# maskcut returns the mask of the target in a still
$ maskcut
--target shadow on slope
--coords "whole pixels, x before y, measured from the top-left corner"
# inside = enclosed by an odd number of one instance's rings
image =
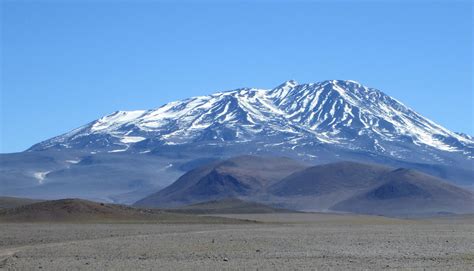
[[[412,170],[400,168],[384,174],[378,178],[380,184],[377,186],[338,203],[331,208],[332,210],[353,212],[358,213],[392,215],[438,215],[453,213],[474,213],[474,198],[473,193],[442,181],[441,179]]]

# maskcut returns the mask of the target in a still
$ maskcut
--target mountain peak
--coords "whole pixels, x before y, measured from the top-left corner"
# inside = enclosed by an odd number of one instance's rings
[[[284,82],[277,87],[276,88],[290,87],[294,87],[298,85],[298,82],[294,80],[288,80]]]
[[[278,86],[270,90],[270,97],[274,99],[282,99],[290,94],[290,91],[295,88],[299,84],[294,80],[289,80],[284,82]]]
[[[281,92],[286,92],[291,89],[299,85],[295,80],[288,80],[279,85],[270,91],[276,92],[280,91]]]
[[[329,82],[333,84],[344,84],[348,85],[351,84],[361,86],[363,85],[359,82],[354,80],[332,79],[334,80],[330,80],[326,81]]]

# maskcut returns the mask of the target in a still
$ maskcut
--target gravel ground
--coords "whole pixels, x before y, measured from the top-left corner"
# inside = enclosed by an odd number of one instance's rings
[[[316,214],[289,215],[286,224],[283,215],[257,215],[268,223],[245,225],[232,225],[104,224],[0,224],[0,268],[7,270],[162,270],[335,270],[360,269],[474,270],[474,218],[463,219],[425,220],[396,220],[363,216],[331,216]]]

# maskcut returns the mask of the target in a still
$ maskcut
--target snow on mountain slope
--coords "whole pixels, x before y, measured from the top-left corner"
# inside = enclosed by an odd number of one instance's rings
[[[401,137],[406,136],[412,139],[414,144],[430,146],[445,151],[454,151],[459,150],[454,144],[445,142],[447,138],[459,142],[459,146],[466,144],[472,144],[473,142],[438,125],[418,114],[401,103],[378,90],[365,87],[355,81],[339,81],[334,80],[316,84],[297,85],[292,81],[272,91],[276,104],[286,112],[289,120],[302,124],[321,134],[329,133],[333,138],[349,139],[343,132],[357,131],[357,135],[372,135],[386,141],[395,141]],[[289,86],[289,91],[284,91]]]
[[[444,153],[453,153],[468,160],[473,159],[474,142],[471,138],[452,132],[420,115],[400,102],[376,89],[366,87],[355,81],[331,80],[309,84],[299,84],[294,81],[288,81],[273,89],[264,89],[246,88],[212,94],[169,103],[157,109],[145,111],[119,111],[65,134],[40,143],[32,147],[30,151],[52,148],[92,149],[96,151],[111,152],[147,152],[165,146],[220,145],[244,144],[268,148],[298,149],[299,155],[310,157],[315,156],[314,149],[305,146],[331,146],[352,151],[367,152],[398,159],[407,159],[413,155],[413,151],[423,155],[423,161],[445,163]]]

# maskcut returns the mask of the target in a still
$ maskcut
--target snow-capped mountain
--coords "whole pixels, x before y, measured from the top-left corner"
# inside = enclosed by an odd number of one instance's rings
[[[393,98],[376,89],[366,87],[355,81],[332,80],[318,83],[299,84],[294,81],[288,81],[273,89],[244,88],[172,102],[153,110],[125,111],[118,111],[68,133],[40,143],[32,147],[30,151],[52,148],[78,148],[106,152],[148,152],[157,151],[165,146],[207,146],[253,145],[256,150],[270,150],[279,149],[296,152],[299,156],[316,157],[315,147],[334,147],[350,151],[365,152],[397,159],[420,160],[424,162],[450,163],[452,155],[443,154],[454,154],[469,160],[473,158],[474,141],[470,138],[453,132],[427,119]]]
[[[0,155],[0,195],[52,199],[62,197],[74,197],[128,203],[133,202],[172,183],[181,175],[197,166],[221,159],[247,154],[289,157],[311,165],[347,160],[415,169],[472,189],[474,182],[474,140],[467,135],[454,133],[427,119],[401,103],[378,90],[366,87],[354,81],[331,80],[312,84],[299,84],[294,81],[288,81],[272,89],[243,88],[169,103],[153,110],[119,111],[92,122],[67,133],[35,145],[25,152]]]

